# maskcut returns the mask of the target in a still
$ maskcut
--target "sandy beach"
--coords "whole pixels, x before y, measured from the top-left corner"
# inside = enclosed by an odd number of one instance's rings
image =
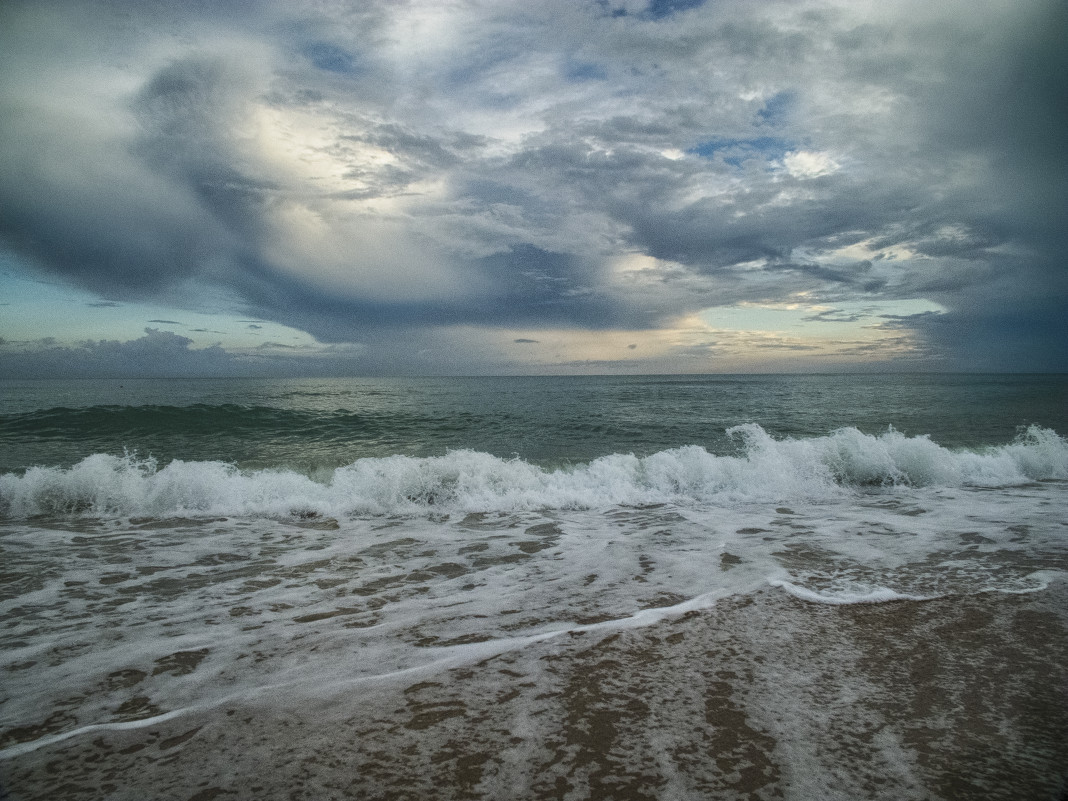
[[[1,764],[5,797],[19,801],[168,798],[189,801],[280,798],[425,799],[1052,799],[1063,799],[1068,761],[1068,652],[1066,587],[1059,584],[1029,595],[990,593],[917,602],[835,605],[806,602],[775,589],[722,600],[711,609],[616,633],[577,632],[436,674],[361,681],[315,701],[292,694],[138,723],[135,728],[92,731],[6,758]],[[8,744],[28,733],[7,731]]]

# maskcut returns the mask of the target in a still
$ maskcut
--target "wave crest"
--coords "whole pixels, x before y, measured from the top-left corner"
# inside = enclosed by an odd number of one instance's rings
[[[504,459],[472,450],[454,450],[443,456],[366,458],[337,469],[322,482],[287,469],[243,471],[230,464],[214,461],[173,461],[162,467],[152,458],[95,454],[69,468],[39,467],[0,476],[0,514],[9,518],[64,514],[169,516],[187,514],[259,515],[425,514],[429,511],[504,511],[555,508],[589,508],[657,503],[788,501],[830,499],[866,486],[1011,486],[1038,480],[1068,478],[1068,443],[1054,431],[1032,425],[1009,444],[975,451],[946,449],[924,436],[908,437],[892,429],[876,437],[848,427],[821,437],[776,440],[755,423],[727,430],[741,445],[740,455],[715,455],[698,446],[684,446],[643,457],[616,453],[573,467],[548,470],[518,459]]]

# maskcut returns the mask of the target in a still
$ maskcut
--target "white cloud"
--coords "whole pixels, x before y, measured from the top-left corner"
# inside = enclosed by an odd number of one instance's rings
[[[786,170],[792,177],[803,179],[819,177],[833,174],[840,169],[840,164],[824,152],[802,151],[794,151],[788,153],[784,156],[783,161]]]

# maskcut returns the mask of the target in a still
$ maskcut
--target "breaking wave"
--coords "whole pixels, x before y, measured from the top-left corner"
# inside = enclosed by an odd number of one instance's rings
[[[0,476],[0,515],[8,518],[76,514],[99,516],[251,515],[286,516],[398,515],[455,512],[593,508],[660,503],[724,503],[831,499],[864,488],[906,486],[1012,486],[1040,480],[1068,478],[1068,442],[1054,431],[1032,425],[1009,444],[976,450],[949,450],[923,436],[908,437],[892,429],[875,437],[847,427],[821,437],[775,440],[756,424],[746,424],[727,430],[740,447],[738,455],[715,455],[698,446],[686,446],[639,457],[628,454],[611,454],[580,465],[550,470],[519,459],[505,459],[472,450],[456,450],[439,457],[396,456],[360,459],[317,478],[287,469],[242,470],[222,461],[174,461],[162,466],[151,458],[94,454],[69,468],[37,467]]]

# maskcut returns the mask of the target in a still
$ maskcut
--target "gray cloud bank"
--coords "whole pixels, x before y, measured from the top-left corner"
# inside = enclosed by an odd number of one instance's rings
[[[264,377],[281,374],[295,376],[343,375],[358,372],[364,364],[358,353],[346,353],[327,349],[310,356],[300,354],[301,348],[269,343],[252,352],[232,353],[217,345],[205,348],[192,348],[192,339],[170,332],[147,327],[142,337],[128,341],[106,340],[89,340],[73,345],[64,345],[52,340],[13,343],[0,341],[0,374],[21,378],[136,378]]]
[[[435,3],[116,3],[7,2],[0,9],[0,242],[9,252],[108,301],[149,300],[194,306],[202,292],[225,292],[241,299],[244,314],[297,327],[325,342],[401,342],[439,326],[653,330],[701,310],[740,303],[929,300],[947,311],[900,321],[951,369],[1068,370],[1064,210],[1068,207],[1068,12],[1063,2],[728,2],[616,0],[470,4],[447,9]]]

